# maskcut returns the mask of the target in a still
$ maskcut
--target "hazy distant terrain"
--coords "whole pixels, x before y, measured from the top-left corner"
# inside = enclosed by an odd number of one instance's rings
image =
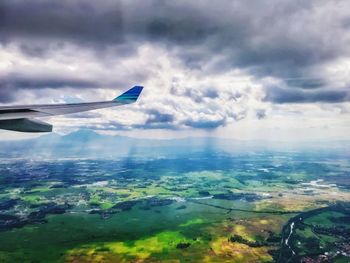
[[[106,158],[131,156],[135,156],[155,157],[163,155],[169,156],[187,153],[207,152],[247,153],[257,151],[286,151],[291,152],[296,151],[326,153],[337,153],[343,155],[349,155],[350,151],[350,141],[307,141],[303,142],[261,141],[249,141],[228,139],[211,137],[190,137],[178,139],[144,139],[121,136],[103,135],[90,130],[82,129],[63,136],[53,133],[32,139],[12,141],[1,141],[0,156],[5,158],[14,157],[22,157],[38,159],[43,158],[70,157],[75,158],[79,157],[84,158]]]
[[[0,176],[0,262],[9,262],[320,262],[324,260],[335,262],[348,262],[350,253],[350,175],[350,163],[347,148],[335,144],[331,147],[286,146],[281,144],[267,145],[210,138],[191,138],[175,140],[147,140],[101,135],[85,129],[65,136],[52,134],[31,140],[1,143]]]

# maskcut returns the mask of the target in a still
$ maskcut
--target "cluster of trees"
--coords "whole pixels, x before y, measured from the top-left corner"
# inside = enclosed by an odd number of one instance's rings
[[[230,243],[231,242],[236,242],[241,243],[247,245],[251,247],[258,247],[267,246],[268,244],[267,242],[255,241],[250,241],[243,238],[242,236],[238,235],[234,235],[229,238]]]

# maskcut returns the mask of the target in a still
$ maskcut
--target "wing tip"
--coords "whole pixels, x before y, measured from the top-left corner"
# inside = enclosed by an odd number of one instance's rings
[[[143,86],[139,86],[137,85],[130,89],[125,92],[119,96],[114,99],[114,101],[126,102],[131,103],[136,101],[141,93],[143,89]]]

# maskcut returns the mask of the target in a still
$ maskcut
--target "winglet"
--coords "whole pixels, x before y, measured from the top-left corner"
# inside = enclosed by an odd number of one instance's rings
[[[124,102],[127,103],[131,103],[135,102],[138,98],[143,88],[142,86],[134,86],[134,87],[130,89],[121,95],[115,98],[114,101]]]

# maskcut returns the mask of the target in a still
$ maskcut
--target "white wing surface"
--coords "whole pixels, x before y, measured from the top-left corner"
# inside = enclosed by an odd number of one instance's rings
[[[110,101],[106,101],[82,103],[60,104],[25,105],[13,106],[0,106],[0,129],[13,130],[23,132],[52,132],[52,125],[32,118],[41,118],[42,117],[67,114],[87,111],[104,108],[118,106],[135,102],[138,98],[143,88],[142,86],[135,86],[121,95]]]

